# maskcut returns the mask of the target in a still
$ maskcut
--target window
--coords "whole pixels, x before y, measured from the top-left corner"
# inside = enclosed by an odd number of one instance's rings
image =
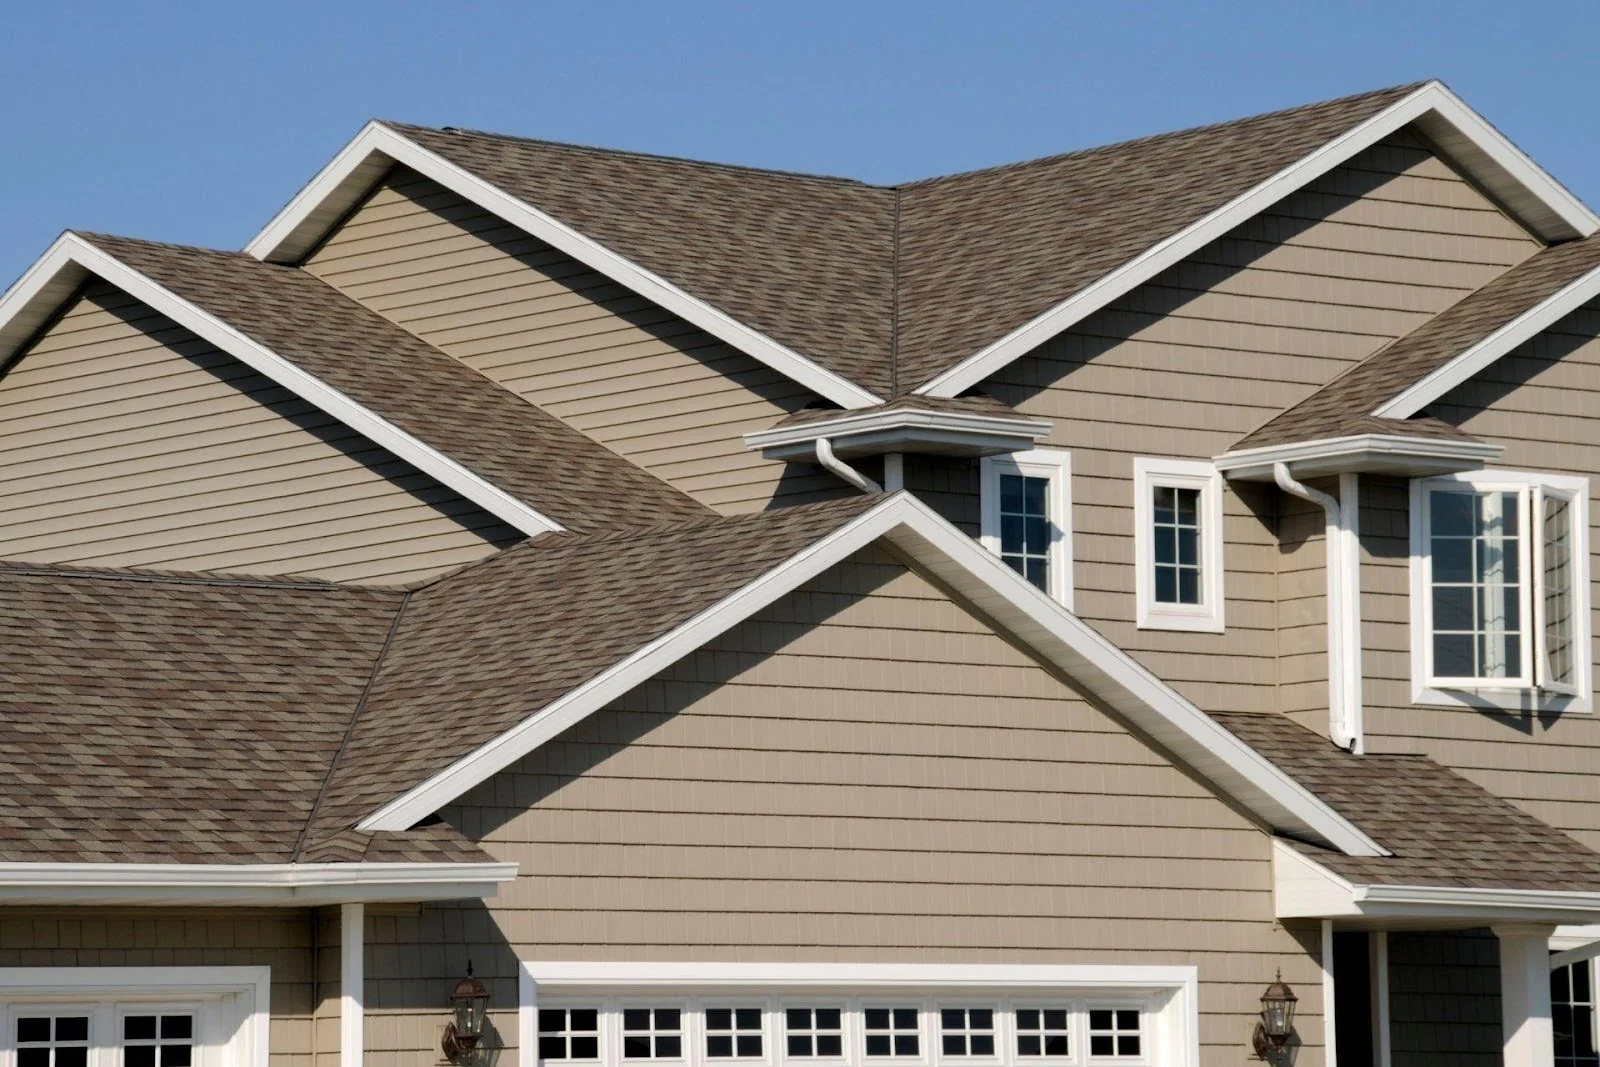
[[[917,1057],[920,1052],[920,1013],[917,1007],[885,1006],[867,1006],[862,1011],[865,1040],[865,1053],[868,1058],[893,1057]]]
[[[1111,1007],[1092,1007],[1089,1011],[1089,1056],[1091,1061],[1138,1059],[1142,1054],[1142,1020],[1140,1011],[1135,1008]]]
[[[843,1054],[843,1010],[836,1007],[787,1007],[784,1012],[786,1032],[786,1050],[790,1058],[840,1058]]]
[[[1222,479],[1212,464],[1194,461],[1139,458],[1135,460],[1134,501],[1137,624],[1140,628],[1217,632],[1224,630]]]
[[[1415,481],[1412,502],[1412,601],[1414,686],[1419,703],[1465,703],[1520,707],[1527,693],[1552,706],[1588,706],[1587,484],[1582,478],[1489,471]]]
[[[1069,453],[1059,451],[1037,450],[984,458],[981,462],[982,541],[987,548],[1034,585],[1070,609],[1072,605],[1072,569]]]
[[[142,1013],[124,1015],[122,1022],[123,1067],[192,1067],[194,1046],[194,1016],[188,1013],[168,1014],[148,1014]]]
[[[1583,960],[1551,970],[1551,989],[1554,1060],[1556,1067],[1600,1067],[1600,1045],[1597,1041],[1592,960]]]
[[[23,1014],[15,1018],[16,1060],[17,1067],[87,1067],[90,1044],[89,1038],[90,1018],[88,1014]]]
[[[683,1051],[682,1010],[675,1007],[630,1007],[622,1009],[622,1058],[633,1060],[664,1059],[682,1059]]]
[[[994,1057],[996,1053],[995,1012],[992,1008],[943,1007],[940,1011],[941,1037],[941,1052],[948,1057]]]
[[[599,1012],[592,1008],[545,1008],[538,1012],[538,1041],[540,1058],[547,1060],[593,1060],[599,1057]]]
[[[1017,1055],[1024,1059],[1067,1058],[1071,1053],[1069,1009],[1062,1007],[1017,1008],[1016,1018]]]
[[[726,1059],[738,1058],[743,1059],[763,1057],[763,1011],[761,1007],[706,1007],[705,1012],[706,1053],[709,1058]]]

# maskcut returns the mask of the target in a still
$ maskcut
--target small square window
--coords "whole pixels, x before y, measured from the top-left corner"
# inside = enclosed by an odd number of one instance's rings
[[[920,1055],[919,1010],[912,1007],[865,1007],[863,1011],[863,1023],[866,1056],[875,1058],[890,1057],[914,1057]]]
[[[651,1007],[647,1008],[624,1008],[622,1012],[622,1033],[623,1055],[624,1059],[682,1059],[683,1053],[682,1010],[675,1007]]]
[[[764,1053],[762,1010],[756,1007],[707,1007],[704,1013],[706,1037],[706,1056],[717,1059],[737,1059],[760,1058]]]
[[[64,1015],[60,1016],[26,1016],[17,1018],[16,1033],[16,1067],[86,1067],[88,1060],[89,1017],[85,1015]]]
[[[1071,1054],[1070,1041],[1069,1012],[1065,1007],[1018,1008],[1015,1015],[1016,1023],[1017,1055],[1021,1058],[1066,1058]]]
[[[835,1007],[790,1007],[785,1009],[786,1053],[792,1058],[839,1058],[843,1056],[843,1040],[842,1009]]]
[[[941,1050],[944,1056],[959,1057],[994,1057],[996,1050],[995,1013],[992,1008],[943,1007],[940,1011],[941,1033]]]
[[[193,1057],[194,1018],[186,1013],[161,1014],[138,1014],[124,1016],[122,1022],[123,1067],[190,1067]]]
[[[1091,1059],[1133,1059],[1142,1055],[1142,1012],[1136,1008],[1092,1008],[1089,1012],[1089,1051]]]
[[[546,1060],[595,1060],[599,1058],[599,1011],[595,1008],[541,1008],[538,1012],[538,1049],[540,1058]]]

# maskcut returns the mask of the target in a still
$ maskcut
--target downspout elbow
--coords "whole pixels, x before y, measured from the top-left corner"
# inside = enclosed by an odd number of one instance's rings
[[[883,492],[882,486],[835,456],[830,439],[820,437],[815,440],[815,457],[820,466],[867,494],[879,494]]]

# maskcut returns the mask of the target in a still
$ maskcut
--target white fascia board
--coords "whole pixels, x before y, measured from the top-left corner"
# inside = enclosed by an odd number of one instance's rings
[[[1500,457],[1504,447],[1494,443],[1411,436],[1368,433],[1276,445],[1226,452],[1214,458],[1217,469],[1231,479],[1272,481],[1274,465],[1284,462],[1296,478],[1352,473],[1438,474],[1477,469]]]
[[[527,535],[563,530],[563,526],[252,339],[225,322],[184,299],[74,233],[63,234],[0,300],[0,356],[9,356],[33,334],[74,288],[90,275],[97,276],[144,303],[382,447]]]
[[[358,827],[364,830],[403,829],[417,822],[761,609],[881,537],[889,541],[978,610],[1035,650],[1039,655],[1275,829],[1323,843],[1351,855],[1388,855],[1379,844],[1040,590],[910,494],[896,494],[506,732],[498,736],[368,817]]]
[[[382,123],[370,122],[244,249],[260,260],[296,263],[352,205],[395,162],[418,172],[501,219],[543,241],[846,409],[881,405],[884,400],[796,352],[530,204],[419,145]]]
[[[529,979],[539,986],[589,988],[650,986],[699,988],[780,986],[786,988],[826,987],[849,988],[1008,988],[1082,986],[1108,989],[1184,988],[1197,980],[1197,968],[1185,965],[1114,965],[843,963],[608,962],[528,960],[520,965]]]
[[[516,863],[368,863],[224,864],[0,863],[0,904],[47,902],[148,904],[159,903],[229,903],[294,906],[362,901],[407,901],[482,898],[494,895],[502,884],[517,877]]]
[[[1585,274],[1453,358],[1374,410],[1373,416],[1400,419],[1409,418],[1506,355],[1600,295],[1600,267]]]
[[[1048,436],[1052,429],[1050,421],[978,415],[970,413],[902,409],[858,414],[846,412],[837,417],[746,433],[744,439],[748,450],[762,450],[769,458],[782,459],[812,454],[817,439],[829,439],[836,453],[849,453],[853,446],[867,440],[888,447],[897,440],[941,440],[953,448],[966,439],[977,450],[1014,450],[1031,448],[1033,442]]]
[[[1443,85],[1435,80],[1287,167],[1176,234],[1167,237],[1123,265],[1095,280],[1056,306],[916,389],[919,394],[952,398],[1182,260],[1264,210],[1408,124],[1418,122],[1442,150],[1453,147],[1452,157],[1547,243],[1590,235],[1600,228],[1600,218]]]

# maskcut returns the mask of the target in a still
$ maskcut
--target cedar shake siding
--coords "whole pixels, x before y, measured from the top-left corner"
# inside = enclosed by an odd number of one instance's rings
[[[1498,942],[1488,930],[1449,933],[1424,933],[1395,931],[1388,934],[1391,1054],[1393,1067],[1501,1067],[1503,1061]],[[1365,1062],[1359,1051],[1351,1057],[1355,1063]]]
[[[1306,613],[1322,596],[1317,547],[1300,543],[1323,535],[1279,518],[1301,510],[1272,487],[1232,484],[1225,493],[1226,634],[1136,630],[1133,519],[1133,460],[1140,455],[1209,460],[1278,412],[1535,252],[1540,245],[1412,136],[1403,133],[1368,150],[990,378],[981,388],[1027,415],[1053,419],[1056,429],[1044,446],[1072,451],[1073,541],[1077,613],[1202,707],[1266,711],[1326,704],[1326,692],[1312,694],[1326,676],[1323,621]]]
[[[1406,483],[1398,480],[1363,478],[1363,629],[1369,751],[1423,751],[1593,847],[1600,846],[1600,782],[1593,770],[1600,753],[1600,718],[1595,713],[1527,714],[1412,705],[1409,646],[1409,501]],[[1594,488],[1600,481],[1600,303],[1596,301],[1575,312],[1431,405],[1428,411],[1482,439],[1503,445],[1506,453],[1490,467],[1584,475],[1591,483],[1591,525],[1600,519],[1600,508],[1593,504]],[[1600,545],[1600,531],[1591,528],[1591,553]]]
[[[103,282],[87,287],[0,378],[0,557],[27,562],[319,577],[338,581],[401,582],[431,576],[487,555],[521,536],[429,478],[179,326]]]
[[[1278,966],[1301,993],[1300,1032],[1309,1045],[1321,1044],[1314,928],[1288,933],[1274,922],[1269,836],[885,552],[869,548],[787,596],[468,794],[443,814],[494,856],[522,863],[522,876],[483,908],[434,909],[375,932],[374,967],[405,967],[370,991],[369,1012],[405,1012],[418,979],[455,975],[463,950],[506,993],[514,988],[514,955],[538,959],[1195,964],[1200,970],[1201,1039],[1207,1063],[1235,1063],[1265,975]],[[375,1026],[387,1063],[430,1063],[423,1024]],[[1320,1063],[1319,1049],[1309,1048],[1299,1063]]]
[[[851,491],[812,464],[777,464],[745,449],[741,434],[767,428],[815,398],[808,390],[416,173],[397,168],[304,265],[319,278],[709,506],[728,514],[762,509],[780,495],[787,502],[829,498]]]

